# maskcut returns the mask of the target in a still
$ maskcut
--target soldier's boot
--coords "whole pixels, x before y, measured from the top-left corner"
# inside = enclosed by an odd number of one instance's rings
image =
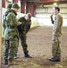
[[[14,59],[18,59],[20,57],[17,57],[17,54],[15,54]]]
[[[51,60],[49,61],[56,62],[60,62],[61,61],[60,57],[54,57],[48,60]]]
[[[24,53],[24,57],[27,58],[32,58],[28,53]]]
[[[4,65],[8,65],[8,60],[4,60]]]
[[[19,63],[13,60],[14,61],[8,61],[8,65],[18,65]]]

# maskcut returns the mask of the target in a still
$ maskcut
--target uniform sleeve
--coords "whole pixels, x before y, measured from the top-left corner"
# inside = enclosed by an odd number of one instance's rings
[[[18,17],[18,22],[22,22],[23,18],[23,17],[19,18]]]
[[[19,22],[23,23],[23,17],[17,19],[18,23],[18,27],[20,25]]]
[[[6,18],[7,24],[7,26],[14,27],[16,27],[18,25],[17,20],[17,19],[14,13],[13,14],[12,12],[8,14]]]
[[[28,24],[26,29],[26,33],[30,30],[31,24],[31,19]]]
[[[56,33],[58,36],[58,33],[61,33],[61,30],[63,22],[63,17],[59,16],[58,15],[57,22]]]
[[[6,21],[5,15],[3,15],[3,34],[4,34],[6,26],[5,23],[5,19]]]
[[[54,21],[52,16],[51,19],[52,24],[54,24]]]
[[[23,32],[22,31],[22,24],[17,26],[19,33]],[[23,19],[23,17],[20,18],[19,17],[17,21],[22,23]]]
[[[8,10],[4,13],[3,18],[3,34],[4,34],[6,27],[6,17],[9,12]]]

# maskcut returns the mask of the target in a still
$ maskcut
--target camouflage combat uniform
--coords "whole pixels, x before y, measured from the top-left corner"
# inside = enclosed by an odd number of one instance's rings
[[[13,10],[8,10],[4,15],[3,20],[3,24],[4,32],[3,30],[4,36],[4,59],[7,60],[12,61],[14,58],[14,56],[17,50],[16,50],[19,44],[19,33],[17,27],[18,24],[16,16],[18,14]]]
[[[52,41],[52,53],[53,57],[60,57],[61,55],[60,43],[61,43],[62,30],[63,20],[63,16],[62,18],[61,14],[57,13],[59,14],[55,15],[55,19],[54,21],[52,17],[51,20],[53,25],[54,24],[53,28]]]
[[[12,5],[10,2],[7,6],[7,11],[4,13],[3,18],[3,34],[4,34],[6,26],[5,25],[5,21],[6,23],[5,19],[6,21],[5,16],[7,16],[11,9]]]
[[[23,23],[22,24],[18,26],[19,34],[21,42],[21,44],[23,48],[24,54],[27,55],[28,55],[28,53],[26,41],[26,35],[30,28],[31,24],[31,22],[30,24],[31,20],[27,21],[24,17],[22,17],[19,19],[17,20]]]

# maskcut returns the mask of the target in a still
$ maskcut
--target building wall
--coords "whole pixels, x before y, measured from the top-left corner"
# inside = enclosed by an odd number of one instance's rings
[[[58,4],[53,5],[55,4],[45,5],[38,5],[36,9],[36,15],[35,15],[39,22],[41,26],[45,26],[44,25],[48,26],[52,26],[50,18],[50,16],[53,12],[53,7],[55,6],[59,6],[61,11],[59,12],[62,14],[63,18],[63,26],[67,26],[67,22],[66,24],[67,18],[67,3],[63,4],[60,4],[56,5]]]

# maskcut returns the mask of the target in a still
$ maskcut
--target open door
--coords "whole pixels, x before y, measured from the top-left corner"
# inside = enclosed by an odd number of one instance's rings
[[[0,68],[1,68],[1,51],[2,39],[2,0],[0,0]]]

